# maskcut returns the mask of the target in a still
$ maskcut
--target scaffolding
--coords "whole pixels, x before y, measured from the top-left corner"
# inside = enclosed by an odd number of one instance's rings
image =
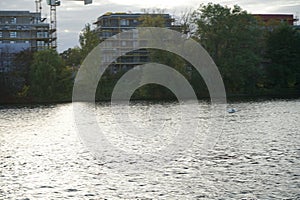
[[[43,50],[49,48],[51,39],[49,33],[49,23],[43,23],[43,19],[41,22],[41,13],[35,12],[32,13],[28,11],[0,11],[0,61],[0,72],[8,72],[14,70],[13,61],[15,55],[20,52],[25,50],[36,51]]]
[[[41,4],[42,0],[35,0],[36,6],[36,11],[37,13],[41,13],[42,9],[42,8]]]
[[[50,7],[50,27],[49,34],[51,39],[50,40],[50,46],[52,49],[56,49],[57,47],[57,10],[57,6],[60,6],[61,4],[60,0],[47,0],[47,5],[51,6]],[[37,13],[41,13],[42,9],[42,5],[41,4],[42,0],[35,0],[36,6],[36,11]],[[76,0],[79,1],[84,1],[84,3],[85,5],[93,3],[92,2],[92,0]],[[41,19],[42,23],[44,19]],[[74,0],[72,1],[77,1],[75,0]]]
[[[50,7],[50,33],[49,31],[50,37],[50,46],[52,49],[56,49],[57,47],[57,21],[56,12],[57,6],[60,6],[60,1],[58,0],[47,0],[47,3]]]

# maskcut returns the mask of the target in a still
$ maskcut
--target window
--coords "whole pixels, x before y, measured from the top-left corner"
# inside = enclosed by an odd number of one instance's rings
[[[24,42],[27,44],[30,42],[28,40]]]
[[[17,36],[17,32],[10,32],[10,38],[16,38]]]
[[[16,21],[16,17],[11,17],[11,21],[10,19],[11,24],[16,24],[17,20]]]
[[[118,20],[113,19],[113,20],[110,21],[110,25],[109,23],[108,26],[115,27],[119,26],[118,25]]]
[[[139,34],[137,32],[133,32],[132,36],[134,40],[135,39],[138,39],[139,38]]]
[[[0,38],[4,37],[3,36],[3,34],[0,30]]]
[[[2,40],[0,40],[0,44],[2,44]]]
[[[48,37],[48,33],[46,32],[37,32],[37,38],[47,38]]]
[[[37,46],[44,46],[45,44],[45,42],[43,41],[37,41]]]
[[[43,32],[37,32],[37,36],[38,38],[42,38],[43,36]]]
[[[103,32],[102,35],[102,37],[106,38],[111,37],[111,33],[109,32]]]
[[[139,47],[139,45],[138,41],[133,41],[133,47],[135,48]]]
[[[128,26],[129,24],[129,20],[122,19],[121,21],[120,19],[120,25],[123,26]]]
[[[15,41],[10,41],[11,44],[15,44],[17,42]]]

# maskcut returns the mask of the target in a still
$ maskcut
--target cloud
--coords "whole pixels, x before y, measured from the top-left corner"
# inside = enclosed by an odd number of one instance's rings
[[[72,2],[66,2],[65,0],[57,10],[58,25],[58,29],[59,33],[58,34],[59,38],[58,43],[59,44],[58,51],[61,52],[69,47],[73,47],[78,44],[79,34],[84,27],[86,23],[92,24],[96,21],[98,17],[105,13],[109,11],[114,12],[127,11],[131,11],[136,12],[140,10],[140,8],[131,6],[121,6],[117,4],[107,2],[103,3],[94,0],[94,4],[85,6],[80,2],[75,2],[76,4]],[[69,32],[65,32],[64,30],[69,30]]]
[[[61,6],[57,7],[58,30],[58,51],[60,52],[74,46],[78,45],[79,33],[87,23],[92,24],[101,15],[107,12],[141,12],[141,8],[159,8],[166,9],[171,14],[175,14],[179,15],[186,10],[198,8],[201,3],[205,4],[212,1],[210,0],[153,0],[128,0],[124,1],[120,0],[93,0],[93,4],[84,6],[82,2],[66,0],[61,0]],[[249,1],[241,0],[215,0],[214,3],[219,3],[222,5],[232,6],[236,4],[251,13],[288,13],[295,14],[300,11],[300,4],[298,0],[247,0]],[[35,5],[34,0],[0,0],[0,6],[1,10],[26,10],[35,11]],[[43,0],[42,7],[43,16],[48,17],[48,23],[49,21],[49,7],[46,3],[46,0]]]

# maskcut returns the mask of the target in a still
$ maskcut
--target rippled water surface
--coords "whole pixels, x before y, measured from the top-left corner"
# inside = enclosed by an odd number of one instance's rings
[[[77,134],[73,119],[72,104],[63,104],[47,106],[23,106],[19,107],[7,106],[0,107],[0,199],[300,199],[300,100],[278,100],[270,101],[233,103],[227,106],[236,108],[238,112],[226,115],[223,131],[214,148],[205,153],[200,151],[202,144],[198,139],[184,151],[177,152],[179,156],[164,163],[153,160],[125,160],[113,155],[107,159],[95,158],[82,143]],[[132,137],[121,131],[112,131],[111,113],[108,105],[97,104],[96,114],[98,122],[113,144],[126,151],[134,151],[141,152],[155,149],[162,145],[170,138],[177,128],[178,117],[177,104],[169,103],[156,104],[136,103],[130,107],[130,113],[128,118],[124,119],[124,124],[129,120],[133,123],[145,129],[149,126],[158,126],[157,132],[152,137],[148,135],[147,140],[140,143],[132,143]],[[200,102],[201,112],[199,130],[207,130],[208,135],[210,130],[205,122],[210,117],[209,113],[210,107],[206,102]],[[165,127],[164,135],[159,135],[160,131],[159,127]],[[136,137],[142,137],[143,133],[137,133]],[[145,165],[136,165],[143,162]],[[222,114],[219,120],[223,120]]]

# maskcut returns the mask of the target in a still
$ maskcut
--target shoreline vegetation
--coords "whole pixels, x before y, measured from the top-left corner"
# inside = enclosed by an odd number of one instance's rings
[[[300,97],[300,31],[286,22],[271,21],[266,22],[248,13],[237,5],[231,8],[217,4],[208,3],[191,12],[184,13],[178,21],[178,26],[181,32],[189,35],[203,46],[217,65],[224,82],[228,100],[233,101],[247,99],[284,99]],[[62,103],[71,102],[74,79],[79,67],[91,50],[101,42],[96,32],[87,24],[79,36],[80,47],[70,48],[59,55],[55,50],[46,50],[35,52],[26,50],[17,54],[13,63],[13,72],[0,73],[0,105],[11,104]],[[192,65],[179,56],[160,50],[150,49],[149,54],[149,61],[164,64],[172,67],[183,75],[189,82],[193,88],[199,100],[209,99],[209,94],[206,86],[200,74],[194,69]],[[132,101],[176,101],[174,94],[169,90],[162,86],[151,84],[139,88],[132,96]],[[119,71],[115,73],[107,71],[99,82],[95,97],[97,102],[109,101],[114,87],[119,79],[127,71]],[[153,16],[147,14],[140,19],[142,27],[164,27],[164,17],[159,15]],[[160,10],[155,13],[164,12]]]
[[[236,102],[245,102],[256,101],[277,100],[283,100],[300,99],[300,94],[298,93],[294,93],[278,94],[272,93],[274,94],[265,94],[257,95],[259,94],[253,95],[239,94],[237,95],[227,94],[226,99],[227,103]],[[34,100],[27,98],[10,98],[6,100],[1,99],[0,104],[0,106],[16,106],[37,105],[48,105],[59,104],[72,103],[72,100],[53,100],[49,101],[45,100]],[[162,102],[176,102],[179,101],[175,98],[161,99],[162,98],[156,99],[152,99],[146,98],[148,99],[139,98],[141,99],[131,99],[130,102],[147,102],[151,103]],[[108,103],[112,100],[108,99],[105,99],[101,100],[96,100],[95,103]],[[198,98],[198,101],[206,101],[210,102],[210,97],[206,96],[208,97],[204,97]]]

